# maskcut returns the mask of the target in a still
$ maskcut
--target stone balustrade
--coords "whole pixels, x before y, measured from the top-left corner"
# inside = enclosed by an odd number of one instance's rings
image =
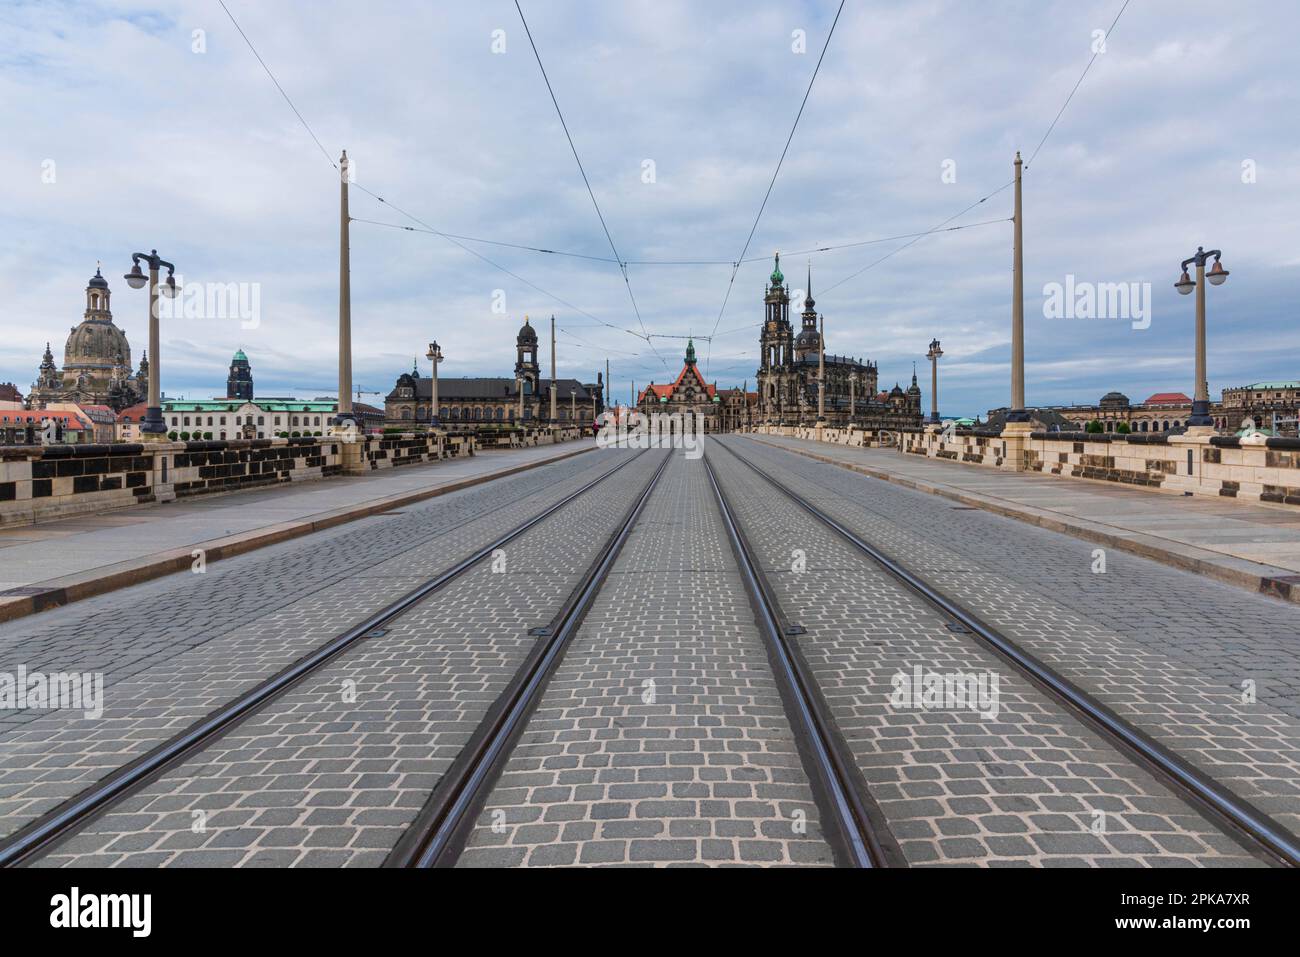
[[[888,431],[802,427],[760,426],[757,431],[850,446],[900,449],[900,453],[996,468],[1044,473],[1069,478],[1117,483],[1161,491],[1287,505],[1300,505],[1300,439],[1267,437],[1261,434],[1247,437],[1186,434],[1108,434],[957,429],[948,433],[934,427]]]
[[[0,447],[0,526],[30,523],[146,502],[163,502],[196,495],[314,479],[476,454],[476,437],[471,433],[429,432],[354,437],[342,435],[311,438]]]

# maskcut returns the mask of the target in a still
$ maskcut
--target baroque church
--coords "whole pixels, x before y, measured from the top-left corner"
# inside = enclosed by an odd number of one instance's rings
[[[116,413],[147,398],[149,369],[147,356],[142,356],[138,370],[132,374],[130,346],[124,332],[114,324],[110,308],[110,289],[98,267],[85,290],[86,306],[82,322],[72,328],[66,343],[62,370],[57,366],[48,343],[28,400],[32,408],[41,408],[54,402],[110,406]]]
[[[799,332],[796,336],[789,316],[790,290],[781,271],[779,252],[765,292],[765,316],[761,338],[761,363],[758,373],[758,421],[790,425],[812,425],[817,421],[819,406],[818,384],[819,362],[824,362],[825,386],[824,411],[828,426],[844,426],[851,423],[867,429],[920,427],[922,423],[921,394],[914,369],[910,387],[905,390],[896,384],[891,392],[878,392],[878,371],[876,363],[827,353],[822,357],[824,346],[813,295],[810,268]]]

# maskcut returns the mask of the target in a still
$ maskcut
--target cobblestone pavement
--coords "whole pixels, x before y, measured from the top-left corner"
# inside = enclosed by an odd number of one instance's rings
[[[490,797],[460,861],[460,866],[664,865],[829,865],[833,857],[819,830],[818,812],[702,463],[676,453],[596,601],[550,683]]]
[[[714,450],[709,456],[790,620],[808,630],[798,641],[874,796],[910,863],[1063,866],[1134,866],[1249,865],[1255,861],[1162,786],[971,640],[949,631],[941,616],[724,451]],[[997,696],[972,707],[921,708],[917,701],[892,701],[895,674],[913,675],[918,668],[924,673],[997,676]]]
[[[748,438],[723,440],[887,552],[1147,732],[1293,830],[1300,827],[1300,609],[1123,552],[1105,551],[1105,572],[1093,573],[1098,558],[1093,544],[982,511],[956,507],[930,496],[773,448]]]
[[[367,639],[146,788],[88,826],[38,862],[46,866],[378,866],[537,640],[529,631],[549,621],[648,480],[659,454],[651,452],[507,547],[504,568],[485,561],[392,624],[385,635]]]
[[[11,831],[304,654],[616,464],[618,452],[583,456],[406,508],[397,515],[373,518],[216,564],[205,573],[177,575],[0,626],[0,671],[13,673],[20,664],[30,671],[104,672],[104,715],[87,719],[80,710],[0,712],[0,834]]]

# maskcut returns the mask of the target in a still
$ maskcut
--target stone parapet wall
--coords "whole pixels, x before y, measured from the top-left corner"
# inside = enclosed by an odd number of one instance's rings
[[[329,477],[347,472],[361,472],[475,454],[477,446],[474,434],[432,433],[365,436],[357,440],[344,435],[313,438],[0,447],[0,526],[19,525],[147,502],[163,502],[185,497]]]
[[[509,429],[485,429],[475,430],[475,438],[480,448],[523,448],[574,440],[585,434],[589,434],[589,430],[571,426],[558,429],[552,429],[544,427],[532,428],[517,427]]]
[[[962,463],[1018,471],[1033,471],[1068,478],[1109,482],[1174,493],[1300,506],[1300,439],[1257,436],[1244,437],[1204,435],[1117,435],[1085,433],[967,430],[946,433],[934,428],[885,432],[843,429],[763,426],[756,431],[856,447],[901,448],[901,453]]]

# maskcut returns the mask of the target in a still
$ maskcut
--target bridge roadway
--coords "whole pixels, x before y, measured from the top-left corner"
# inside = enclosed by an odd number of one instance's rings
[[[1278,864],[1278,855],[1212,812],[1020,672],[786,496],[766,474],[889,554],[1286,833],[1300,830],[1299,608],[1113,550],[1104,574],[1093,574],[1093,544],[895,486],[741,436],[708,439],[707,463],[672,452],[601,450],[227,560],[0,626],[0,670],[104,672],[104,714],[28,709],[0,714],[0,855],[111,775],[324,643],[554,506],[559,508],[308,674],[88,816],[75,818],[20,861],[41,866],[376,866],[402,860],[404,845],[439,847],[435,863],[484,866],[727,864],[821,866],[852,862],[844,825],[761,616],[744,569],[757,566],[811,683],[810,708],[829,723],[824,745],[845,763],[845,785],[866,808],[885,865],[1215,867]],[[898,675],[976,675],[997,692],[979,705],[898,699]],[[472,787],[466,765],[515,696],[520,719]],[[429,820],[449,835],[445,846],[411,839]],[[461,816],[440,817],[439,801],[464,786]],[[720,494],[745,542],[743,555],[729,543]],[[518,673],[537,667],[536,696],[524,695]],[[553,665],[538,664],[538,650],[559,637]]]

